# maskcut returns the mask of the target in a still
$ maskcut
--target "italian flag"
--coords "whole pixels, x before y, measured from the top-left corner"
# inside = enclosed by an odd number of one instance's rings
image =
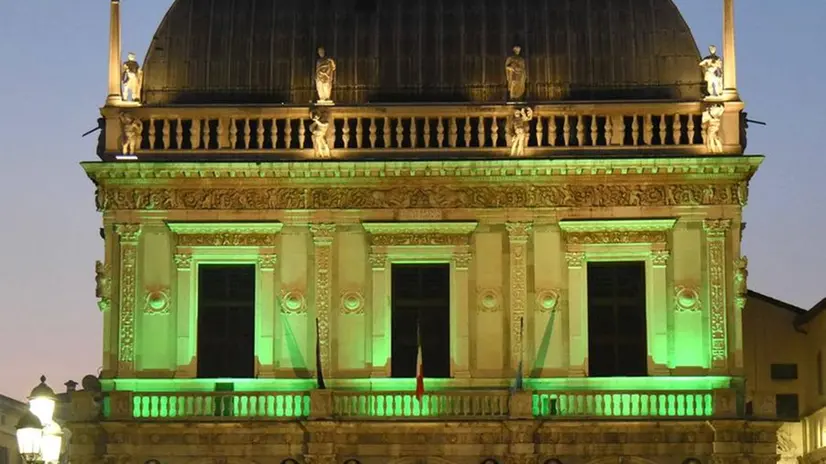
[[[421,403],[424,393],[424,384],[423,363],[422,356],[421,339],[419,333],[417,344],[417,364],[416,385],[416,389],[415,394],[417,399]]]

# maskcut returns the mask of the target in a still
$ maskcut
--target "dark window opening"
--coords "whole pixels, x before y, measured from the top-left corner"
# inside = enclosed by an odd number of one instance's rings
[[[609,262],[607,263],[587,263],[588,289],[589,377],[599,377],[647,376],[647,349],[645,263],[641,262]]]
[[[430,378],[450,378],[450,269],[448,264],[393,264],[392,269],[392,283],[391,304],[392,308],[391,377],[408,378],[415,377],[417,372],[418,334],[420,333],[424,376]]]
[[[798,368],[797,364],[771,364],[770,371],[772,380],[796,380],[798,377]]]
[[[255,280],[255,265],[200,265],[198,269],[198,307],[197,374],[199,378],[253,378],[255,362],[254,356]]]
[[[788,419],[799,420],[799,400],[797,394],[778,394],[776,397],[776,414],[778,419]]]

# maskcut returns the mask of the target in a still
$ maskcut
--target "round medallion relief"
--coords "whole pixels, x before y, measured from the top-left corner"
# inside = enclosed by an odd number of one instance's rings
[[[170,297],[166,291],[158,289],[149,291],[146,296],[145,307],[146,313],[151,314],[164,314],[168,313],[170,302]]]
[[[288,314],[296,314],[303,313],[305,308],[305,299],[303,294],[299,290],[285,291],[282,297],[282,311]]]
[[[560,298],[560,293],[556,290],[543,290],[538,292],[536,296],[536,300],[537,306],[540,312],[548,312],[556,310],[559,304]]]
[[[494,312],[499,310],[501,299],[499,291],[495,289],[484,289],[479,292],[478,297],[479,309],[483,312]]]
[[[363,295],[357,291],[345,291],[341,297],[341,306],[343,314],[360,314],[364,312],[364,307],[365,301]]]
[[[677,287],[676,291],[675,300],[678,311],[689,312],[699,311],[700,307],[700,297],[699,293],[696,289],[687,287]]]

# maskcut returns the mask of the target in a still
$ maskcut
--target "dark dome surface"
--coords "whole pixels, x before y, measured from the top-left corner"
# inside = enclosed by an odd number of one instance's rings
[[[144,100],[145,104],[270,103],[306,104],[315,98],[313,78],[317,47],[323,46],[338,65],[332,99],[338,104],[397,102],[502,102],[506,95],[504,63],[514,45],[520,45],[528,66],[528,101],[616,99],[701,99],[700,55],[690,30],[672,0],[176,0],[154,36],[145,63]]]

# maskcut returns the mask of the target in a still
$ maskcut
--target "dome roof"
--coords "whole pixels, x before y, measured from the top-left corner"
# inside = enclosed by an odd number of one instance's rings
[[[689,28],[672,0],[175,0],[155,35],[145,61],[144,100],[145,104],[244,103],[306,104],[316,97],[313,81],[317,47],[323,46],[338,65],[332,99],[338,104],[394,102],[502,102],[507,93],[504,63],[514,45],[520,45],[528,67],[527,100],[534,101],[613,99],[701,99],[700,55]]]

